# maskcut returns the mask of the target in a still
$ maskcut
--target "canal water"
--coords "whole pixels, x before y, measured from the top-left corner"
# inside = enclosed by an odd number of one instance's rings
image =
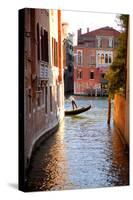
[[[85,106],[91,103],[92,108],[88,111],[76,116],[70,117],[65,117],[64,121],[61,124],[59,130],[45,141],[36,152],[32,160],[31,164],[31,168],[28,177],[28,182],[27,186],[29,191],[57,190],[70,189],[92,188],[105,187],[129,185],[129,166],[128,153],[124,151],[123,145],[119,136],[117,132],[114,132],[112,120],[110,126],[106,125],[108,105],[107,98],[100,98],[78,97],[76,103],[77,102],[78,106]],[[66,101],[65,106],[66,109],[70,109],[71,105],[69,101]],[[112,106],[113,109],[113,103]]]

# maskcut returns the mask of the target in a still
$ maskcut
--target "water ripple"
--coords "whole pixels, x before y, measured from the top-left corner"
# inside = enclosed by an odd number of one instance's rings
[[[59,131],[47,140],[43,144],[34,156],[34,158],[31,164],[32,167],[29,173],[28,178],[28,182],[27,186],[30,191],[38,190],[52,190],[75,189],[84,188],[105,187],[110,186],[129,185],[129,166],[128,155],[124,153],[122,144],[118,135],[113,129],[112,122],[110,127],[108,127],[106,122],[107,118],[107,99],[100,99],[96,98],[89,100],[91,99],[83,97],[77,100],[78,105],[88,105],[88,101],[93,103],[92,109],[82,114],[72,117],[66,117],[64,121],[61,125]],[[66,106],[67,108],[71,105],[67,104]]]

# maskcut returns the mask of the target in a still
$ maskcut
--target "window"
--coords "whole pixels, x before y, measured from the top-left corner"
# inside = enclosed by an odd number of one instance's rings
[[[98,48],[102,47],[102,41],[100,37],[97,41],[97,46]]]
[[[109,38],[109,48],[112,48],[113,46],[113,39],[111,38]]]
[[[32,107],[32,98],[31,89],[29,89],[28,92],[28,109],[29,115],[31,113]]]
[[[102,54],[101,57],[101,64],[104,64],[104,54]]]
[[[48,62],[48,32],[44,30],[44,61]]]
[[[119,44],[118,39],[115,39],[114,42],[114,47],[117,48]]]
[[[108,63],[108,54],[105,54],[105,63]]]
[[[110,55],[109,53],[109,63],[112,63],[111,53]]]
[[[80,70],[80,79],[82,79],[82,72]]]
[[[78,65],[81,65],[82,59],[82,55],[81,51],[78,51]]]
[[[99,52],[98,55],[98,64],[101,64],[101,58]]]
[[[102,77],[104,80],[105,74],[103,72],[101,75],[101,79]]]
[[[90,64],[95,64],[95,56],[90,56]]]
[[[57,53],[58,45],[58,44],[55,38],[52,37],[52,53],[53,57],[52,55],[53,65],[56,66],[58,65],[58,59],[57,55],[58,51]]]
[[[42,59],[40,60],[47,62],[48,62],[48,32],[41,27],[41,32],[40,30],[39,23],[37,23],[37,50],[38,60]]]
[[[39,28],[39,23],[37,23],[37,52],[38,60],[40,60],[40,41]]]
[[[47,90],[47,86],[45,86],[45,112],[47,115],[47,97],[48,93]]]
[[[84,74],[81,73],[83,72],[78,70],[77,73],[77,79],[82,79],[82,75]]]
[[[44,88],[42,88],[42,104],[44,104]]]
[[[38,92],[37,101],[37,106],[40,107],[41,105],[41,96],[40,92]]]
[[[90,72],[90,79],[94,79],[94,72]]]
[[[43,28],[41,26],[41,60],[44,61],[44,41]]]
[[[50,110],[52,113],[52,86],[50,86]]]

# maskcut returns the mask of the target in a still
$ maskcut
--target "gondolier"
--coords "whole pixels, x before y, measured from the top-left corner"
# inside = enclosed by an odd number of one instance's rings
[[[73,96],[69,96],[71,97],[69,98],[72,104],[73,111],[75,108],[79,108],[78,107]]]
[[[74,110],[65,110],[65,116],[70,116],[80,114],[91,109],[91,105],[89,105],[89,106],[78,108]]]

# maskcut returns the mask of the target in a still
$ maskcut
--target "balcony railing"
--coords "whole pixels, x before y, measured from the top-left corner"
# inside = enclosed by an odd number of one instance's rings
[[[46,62],[41,62],[40,65],[40,79],[43,80],[48,80],[48,63]]]
[[[100,79],[100,83],[103,84],[107,84],[109,82],[107,80],[101,77]]]

